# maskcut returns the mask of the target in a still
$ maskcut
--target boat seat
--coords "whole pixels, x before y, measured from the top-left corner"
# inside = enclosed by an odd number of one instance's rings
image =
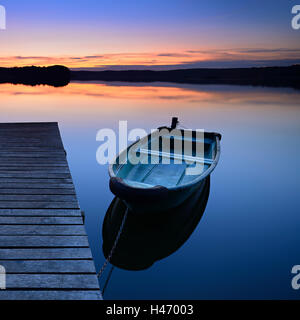
[[[193,163],[195,162],[207,164],[209,165],[213,163],[213,160],[211,159],[199,157],[192,156],[186,155],[182,156],[182,155],[172,153],[172,154],[165,152],[160,151],[152,150],[142,148],[138,150],[141,154],[157,156],[158,157],[168,158],[182,160]]]
[[[123,179],[124,182],[130,186],[134,187],[143,188],[150,188],[154,187],[154,185],[141,182],[134,181],[126,179]]]

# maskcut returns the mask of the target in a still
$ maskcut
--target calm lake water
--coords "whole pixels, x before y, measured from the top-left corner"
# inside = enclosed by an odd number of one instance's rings
[[[96,139],[97,130],[110,127],[118,132],[118,120],[128,120],[128,129],[142,128],[148,131],[162,125],[169,124],[172,116],[178,116],[184,127],[204,129],[222,133],[220,162],[211,177],[210,193],[206,209],[195,230],[183,245],[175,252],[142,271],[128,271],[118,268],[114,269],[104,295],[105,299],[249,299],[300,298],[300,292],[291,288],[291,268],[300,263],[300,221],[299,190],[300,172],[299,168],[300,154],[300,92],[292,89],[205,85],[138,84],[72,83],[63,88],[18,86],[7,84],[0,85],[0,122],[41,121],[58,121],[81,207],[86,213],[86,226],[97,269],[101,267],[105,259],[102,252],[102,225],[105,214],[113,198],[108,185],[109,179],[107,167],[96,163],[96,151],[100,144]],[[108,267],[100,282],[102,288],[109,273]],[[136,255],[147,255],[147,252],[137,252]]]

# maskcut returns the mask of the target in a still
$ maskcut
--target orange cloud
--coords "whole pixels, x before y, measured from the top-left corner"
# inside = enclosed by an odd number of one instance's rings
[[[300,48],[293,49],[289,48],[243,48],[239,49],[216,50],[212,49],[187,50],[179,52],[164,52],[142,53],[112,53],[100,54],[96,53],[92,55],[80,56],[12,56],[0,56],[0,66],[5,67],[34,65],[41,66],[47,66],[55,64],[60,64],[65,65],[70,68],[104,68],[110,66],[176,66],[194,64],[202,62],[256,61],[300,59]]]

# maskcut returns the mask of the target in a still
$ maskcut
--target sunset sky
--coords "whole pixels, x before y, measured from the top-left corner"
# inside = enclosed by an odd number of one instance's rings
[[[298,1],[280,0],[273,1],[267,0],[229,0],[225,1],[163,0],[134,1],[124,0],[63,0],[42,1],[34,0],[0,0],[0,4],[5,6],[7,14],[7,30],[0,30],[0,66],[5,67],[13,66],[62,64],[72,68],[119,69],[136,68],[168,69],[182,67],[225,67],[267,65],[288,65],[300,62],[300,30],[293,30],[291,26],[291,9]]]

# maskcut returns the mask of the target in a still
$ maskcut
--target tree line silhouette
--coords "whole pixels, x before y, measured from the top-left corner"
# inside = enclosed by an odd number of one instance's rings
[[[71,80],[84,81],[114,81],[137,82],[163,82],[195,84],[217,84],[240,85],[265,86],[276,87],[292,87],[300,90],[300,65],[296,65],[285,67],[268,67],[246,68],[223,68],[213,69],[209,68],[193,69],[183,69],[164,71],[138,70],[118,71],[70,71],[67,67],[58,65],[47,67],[34,67],[36,66],[17,68],[0,68],[0,83],[7,83],[31,85],[50,85],[55,87],[66,86]]]

